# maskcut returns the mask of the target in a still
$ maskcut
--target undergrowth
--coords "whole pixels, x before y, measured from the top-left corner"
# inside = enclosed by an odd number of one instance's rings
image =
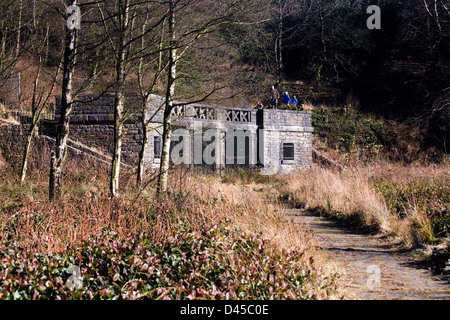
[[[336,150],[349,158],[358,158],[359,160],[371,162],[377,159],[384,158],[394,161],[399,161],[407,163],[411,163],[426,158],[421,148],[421,136],[419,131],[405,124],[393,121],[389,121],[374,115],[357,112],[349,106],[341,107],[334,107],[322,106],[312,108],[312,124],[318,139],[325,145],[325,150]]]
[[[12,249],[10,243],[2,243],[0,278],[0,299],[106,299],[110,300],[125,299],[162,299],[167,300],[202,299],[284,299],[314,299],[326,297],[335,291],[335,281],[305,267],[302,258],[303,253],[295,250],[281,251],[269,246],[260,238],[246,235],[236,230],[231,230],[227,227],[215,228],[201,234],[189,231],[189,227],[180,225],[163,243],[147,235],[119,237],[115,232],[104,232],[98,236],[91,236],[78,247],[70,248],[57,254],[40,254],[30,255],[29,251],[17,247]]]
[[[65,171],[63,199],[53,204],[48,202],[46,188],[48,182],[38,169],[34,170],[26,184],[21,185],[9,171],[2,171],[4,179],[0,183],[0,299],[241,299],[331,299],[343,297],[338,290],[338,276],[327,267],[319,252],[312,246],[311,237],[288,222],[277,205],[254,200],[260,196],[243,184],[223,183],[217,178],[205,175],[174,171],[171,175],[171,189],[166,199],[157,199],[154,194],[154,185],[150,184],[141,194],[132,188],[132,172],[126,172],[120,200],[109,199],[107,188],[107,171],[88,164],[69,164]]]

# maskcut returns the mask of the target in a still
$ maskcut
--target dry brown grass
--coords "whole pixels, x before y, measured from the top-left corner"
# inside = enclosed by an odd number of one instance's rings
[[[281,249],[299,248],[302,252],[310,250],[310,255],[316,254],[311,249],[311,237],[288,221],[280,204],[268,202],[264,195],[255,188],[241,184],[225,184],[217,177],[175,170],[171,176],[171,191],[164,201],[155,197],[153,184],[139,196],[134,187],[134,172],[123,171],[122,197],[118,200],[110,199],[108,191],[108,169],[87,161],[75,163],[67,160],[63,185],[63,199],[58,203],[52,204],[47,201],[48,171],[45,167],[34,167],[25,185],[20,185],[13,173],[6,170],[2,172],[4,179],[0,186],[0,199],[2,215],[0,217],[0,238],[5,238],[12,233],[18,236],[27,246],[38,247],[43,251],[57,252],[71,245],[78,244],[85,236],[99,234],[105,227],[121,234],[147,232],[160,239],[167,237],[180,222],[189,224],[191,229],[201,231],[227,223],[231,227],[250,234],[259,234]]]
[[[389,210],[386,201],[373,185],[382,183],[395,184],[406,187],[411,184],[424,184],[435,185],[444,184],[450,180],[450,168],[449,164],[427,166],[413,165],[407,166],[382,161],[368,165],[363,164],[348,168],[341,172],[316,167],[307,171],[286,177],[286,182],[283,193],[289,195],[292,203],[310,209],[318,210],[326,214],[347,221],[358,222],[359,226],[391,236],[396,240],[412,246],[417,246],[423,243],[433,243],[436,239],[432,229],[430,219],[424,209],[419,207],[414,199],[409,199],[406,209],[405,217],[400,217]]]
[[[220,178],[208,175],[196,174],[184,174],[179,172],[171,175],[172,197],[175,201],[178,214],[175,221],[188,222],[191,227],[198,230],[222,225],[226,221],[232,229],[236,229],[250,235],[257,235],[278,249],[287,251],[296,249],[302,254],[302,263],[305,268],[325,273],[329,275],[337,272],[336,266],[323,255],[309,230],[303,229],[287,219],[284,204],[273,200],[279,198],[279,194],[270,184],[282,182],[277,178],[269,179],[269,184],[257,183],[253,181],[243,181],[231,183],[223,183]],[[344,293],[340,290],[331,298],[338,298]]]
[[[233,227],[252,234],[261,234],[280,248],[287,249],[295,247],[305,250],[309,245],[310,239],[294,225],[286,220],[284,209],[280,203],[269,202],[264,193],[258,192],[254,185],[230,184],[223,184],[219,178],[205,175],[192,174],[185,177],[182,182],[183,186],[182,190],[178,189],[176,194],[177,198],[181,195],[184,199],[180,202],[184,206],[177,211],[184,213],[181,218],[186,219],[199,228],[207,222],[218,225],[227,219]],[[173,182],[174,190],[177,190],[177,184]]]
[[[334,212],[346,216],[351,216],[358,213],[361,219],[365,224],[370,225],[376,224],[386,231],[389,228],[387,208],[379,195],[371,189],[367,172],[362,168],[352,168],[348,169],[343,172],[336,172],[331,170],[318,168],[314,168],[301,174],[295,174],[289,177],[288,181],[287,189],[294,199],[301,202],[307,208],[323,208],[330,212]]]
[[[151,240],[160,245],[164,245],[178,237],[180,231],[196,234],[207,234],[212,230],[225,229],[254,238],[264,240],[265,245],[275,252],[279,252],[283,255],[295,254],[298,260],[290,267],[305,271],[312,280],[303,283],[305,292],[312,292],[320,299],[337,299],[342,297],[343,292],[334,290],[334,268],[328,264],[314,244],[311,234],[298,228],[287,220],[280,204],[265,201],[264,193],[253,185],[222,183],[221,178],[195,173],[187,173],[182,170],[175,169],[170,176],[170,192],[165,199],[154,197],[154,185],[150,184],[147,190],[139,194],[133,187],[134,172],[123,171],[122,198],[117,200],[110,199],[107,188],[108,182],[108,170],[88,161],[75,163],[68,161],[65,168],[63,200],[52,204],[47,201],[47,185],[46,168],[34,168],[26,184],[20,185],[10,170],[0,172],[4,178],[0,183],[0,243],[14,243],[15,248],[24,248],[26,252],[57,253],[65,254],[67,248],[79,248],[87,237],[101,235],[106,230],[113,231],[123,239],[138,239],[141,234],[149,235]],[[228,261],[234,261],[231,255]],[[233,253],[220,252],[225,255]],[[323,286],[329,285],[330,290]]]
[[[305,102],[302,106],[303,110],[310,112],[312,112],[315,108],[315,106],[310,102]]]

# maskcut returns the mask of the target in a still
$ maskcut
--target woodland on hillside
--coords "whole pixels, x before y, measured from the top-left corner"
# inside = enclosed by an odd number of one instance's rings
[[[286,208],[330,218],[363,232],[376,234],[403,251],[418,249],[426,268],[443,275],[450,275],[450,163],[449,159],[450,111],[450,4],[445,0],[101,0],[0,0],[0,125],[2,129],[29,128],[22,164],[7,162],[5,149],[0,152],[0,299],[67,300],[133,300],[137,299],[210,300],[343,299],[349,296],[342,288],[340,262],[331,260],[314,235],[286,218]],[[321,163],[289,175],[266,176],[251,170],[232,170],[219,177],[168,164],[175,101],[213,103],[230,107],[270,108],[268,92],[273,86],[298,96],[300,104],[281,108],[312,111],[315,153],[324,151],[328,166]],[[84,97],[97,98],[106,93],[114,96],[114,152],[109,163],[80,159],[65,161],[72,106]],[[158,172],[147,172],[143,160],[150,121],[143,116],[141,124],[144,138],[138,168],[121,167],[124,125],[131,113],[127,98],[138,96],[143,113],[152,94],[164,96],[164,114],[161,168]],[[32,153],[41,120],[53,117],[56,95],[61,99],[61,116],[57,125],[53,154],[44,149]],[[368,29],[369,7],[375,5],[381,9],[381,29]],[[16,114],[27,115],[27,125],[19,125]],[[390,279],[402,286],[401,279]],[[402,288],[405,299],[409,288]]]
[[[113,158],[110,189],[113,195],[118,195],[123,127],[128,115],[125,97],[140,96],[143,109],[152,93],[166,97],[162,167],[159,186],[162,191],[166,190],[171,130],[170,115],[174,99],[190,102],[207,100],[229,106],[250,107],[267,106],[267,89],[276,84],[280,92],[288,91],[297,93],[301,103],[344,105],[344,109],[355,109],[359,112],[379,115],[385,119],[400,121],[416,129],[421,150],[431,149],[436,160],[448,152],[449,125],[450,15],[448,2],[441,0],[392,1],[388,0],[301,0],[245,1],[177,0],[143,1],[125,0],[109,1],[2,0],[0,4],[2,14],[0,18],[0,96],[3,110],[31,109],[34,124],[28,137],[30,141],[40,117],[52,104],[54,95],[62,95],[62,119],[58,130],[51,192],[56,198],[60,195],[61,175],[72,105],[81,93],[100,95],[107,92],[115,94],[115,150]],[[375,4],[381,9],[381,29],[370,30],[367,25],[370,15],[366,9]],[[137,183],[142,184],[143,164],[141,160]],[[20,175],[25,179],[27,155]],[[20,91],[16,84],[20,74]],[[325,125],[316,117],[319,126]],[[144,132],[148,124],[142,123]]]

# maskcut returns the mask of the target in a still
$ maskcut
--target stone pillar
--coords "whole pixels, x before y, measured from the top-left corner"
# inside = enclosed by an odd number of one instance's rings
[[[250,167],[253,167],[257,165],[258,159],[258,140],[257,131],[252,130],[250,135],[249,148],[249,157]]]
[[[223,171],[224,171],[226,162],[226,141],[225,143],[226,135],[226,131],[222,129],[218,131],[217,138],[219,139],[218,143],[218,147],[216,151],[216,173],[221,176]]]

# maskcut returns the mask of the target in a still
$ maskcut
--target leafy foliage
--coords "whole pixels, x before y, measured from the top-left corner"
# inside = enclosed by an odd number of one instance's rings
[[[447,275],[450,275],[450,247],[446,247],[448,248],[441,249],[437,249],[433,250],[432,256],[430,258],[431,269],[435,272]]]
[[[163,242],[156,242],[147,235],[120,237],[115,233],[105,230],[101,235],[87,238],[80,248],[69,248],[61,254],[38,254],[29,249],[11,246],[11,243],[2,243],[0,271],[0,299],[34,299],[38,300],[55,299],[106,299],[111,300],[160,299],[315,299],[332,293],[335,289],[335,278],[331,279],[320,273],[316,274],[305,268],[300,261],[302,252],[296,250],[286,251],[277,250],[261,239],[226,227],[214,228],[202,234],[190,232],[188,225],[180,225],[174,236],[169,237]],[[80,285],[70,288],[69,284],[71,279],[80,280]],[[73,266],[79,266],[80,275],[72,275]]]
[[[344,108],[324,108],[314,109],[312,121],[317,134],[322,141],[326,141],[328,147],[335,149],[348,154],[359,154],[359,157],[364,160],[373,160],[383,151],[388,152],[392,146],[396,146],[401,138],[399,133],[391,127],[384,121],[373,116],[367,115],[360,113],[353,113]],[[406,160],[404,158],[395,160]]]

